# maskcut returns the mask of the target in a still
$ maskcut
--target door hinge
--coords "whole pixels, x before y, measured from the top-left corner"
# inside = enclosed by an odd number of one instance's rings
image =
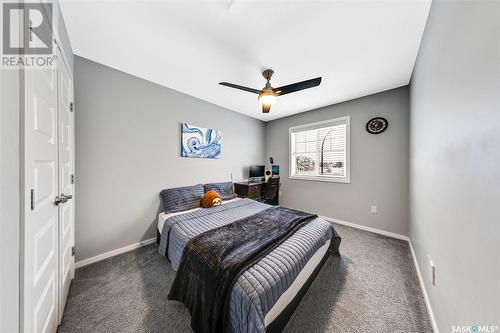
[[[75,246],[72,246],[71,250],[72,256],[75,256],[76,254],[76,250]]]
[[[32,42],[33,40],[33,24],[31,18],[29,21],[29,41]]]
[[[30,194],[30,198],[31,202],[30,206],[31,210],[34,210],[35,208],[34,198],[35,194],[34,193],[34,189],[31,189]]]
[[[73,112],[73,102],[70,102],[70,112]]]
[[[71,184],[74,184],[75,180],[75,175],[73,174],[71,174],[70,180]]]

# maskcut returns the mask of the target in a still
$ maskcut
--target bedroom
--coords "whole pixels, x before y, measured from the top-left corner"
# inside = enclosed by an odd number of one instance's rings
[[[117,1],[2,2],[1,135],[0,332],[221,332],[496,332],[500,324],[500,246],[498,241],[500,186],[500,1],[261,1],[223,0],[219,1]]]

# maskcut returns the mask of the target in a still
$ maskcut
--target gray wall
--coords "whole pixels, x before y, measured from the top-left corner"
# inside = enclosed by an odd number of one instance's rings
[[[232,172],[235,181],[244,179],[250,164],[263,164],[265,153],[265,126],[263,122],[217,106],[82,58],[75,57],[76,156],[76,233],[77,261],[156,236],[156,219],[160,203],[159,192],[165,188],[217,181],[228,181]],[[205,127],[213,127],[222,131],[222,158],[217,160],[180,158],[180,125],[181,121]]]
[[[404,87],[392,90],[280,119],[267,123],[267,156],[275,157],[275,163],[280,165],[282,184],[282,192],[281,203],[288,206],[316,213],[325,216],[404,235],[408,234],[408,143],[409,121],[408,88]],[[335,118],[342,116],[351,116],[351,184],[310,181],[306,180],[292,180],[288,178],[289,160],[289,127]],[[389,120],[389,128],[381,135],[371,135],[365,131],[366,122],[374,116],[382,116]],[[378,206],[378,214],[370,214],[370,207],[373,203]]]
[[[20,164],[20,70],[9,69],[5,70],[0,69],[0,162],[0,267],[0,332],[17,332],[19,327],[19,284],[20,214],[20,175],[21,171]]]
[[[410,188],[411,210],[410,235],[424,279],[439,329],[443,332],[451,332],[451,325],[500,325],[500,151],[500,2],[450,2],[434,1],[432,5],[410,86],[411,116],[411,184]],[[434,288],[430,282],[427,254],[431,256],[436,266],[437,283]]]

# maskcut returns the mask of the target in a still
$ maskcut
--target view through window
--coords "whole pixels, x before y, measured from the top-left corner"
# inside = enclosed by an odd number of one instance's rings
[[[349,168],[348,161],[349,117],[344,117],[323,122],[295,127],[290,129],[290,152],[291,178],[298,178],[320,180],[349,182],[348,173]]]

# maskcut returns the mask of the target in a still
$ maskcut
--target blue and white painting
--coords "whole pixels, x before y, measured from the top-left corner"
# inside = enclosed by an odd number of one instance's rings
[[[205,158],[216,159],[220,158],[221,152],[221,142],[222,136],[220,131],[215,129],[208,129],[184,123],[182,125],[182,138],[181,157],[199,158]]]

